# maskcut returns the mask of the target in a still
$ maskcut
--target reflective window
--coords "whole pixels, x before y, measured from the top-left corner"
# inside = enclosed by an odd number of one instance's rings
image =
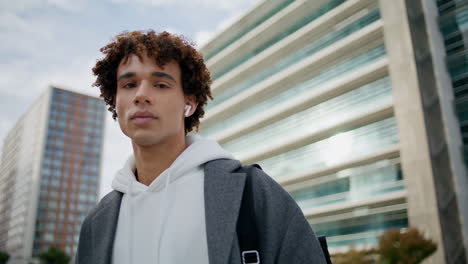
[[[243,154],[241,153],[255,144],[256,149],[271,145],[271,142],[278,142],[285,138],[295,138],[318,131],[324,128],[338,124],[356,115],[368,112],[378,106],[390,103],[392,99],[392,94],[389,77],[378,80],[341,95],[283,119],[235,139],[222,144],[224,148],[235,155]],[[268,137],[267,141],[263,140]]]
[[[307,170],[320,169],[341,163],[345,161],[378,152],[383,150],[398,143],[398,133],[395,119],[393,117],[349,131],[337,134],[331,137],[272,157],[258,162],[267,173],[274,178],[279,178]]]
[[[325,176],[316,180],[318,183],[311,186],[306,186],[302,189],[291,192],[291,195],[296,201],[302,209],[315,208],[319,206],[342,202],[363,200],[364,199],[370,199],[376,196],[390,192],[404,189],[403,177],[400,164],[398,159],[392,160],[384,160],[368,165],[348,169],[340,171],[332,175]]]
[[[207,110],[225,101],[239,93],[270,77],[292,65],[312,55],[359,30],[381,18],[378,9],[374,9],[374,10],[364,15],[355,21],[350,21],[349,24],[335,31],[333,31],[323,36],[319,40],[314,41],[300,49],[286,56],[279,61],[274,63],[269,67],[239,83],[231,87],[221,95],[217,97],[207,105]]]
[[[283,9],[291,3],[295,1],[293,0],[288,0],[283,3],[279,5],[263,16],[254,23],[253,23],[249,26],[244,28],[242,31],[237,34],[234,35],[227,41],[222,45],[210,53],[205,55],[205,60],[207,60],[214,56],[231,44],[238,39],[245,35],[252,30],[270,18],[278,12]]]
[[[293,99],[304,95],[304,93],[319,89],[335,79],[340,78],[345,74],[352,72],[385,56],[385,50],[384,46],[378,46],[360,55],[347,59],[329,67],[328,69],[325,69],[310,79],[276,94],[273,96],[261,102],[259,102],[236,114],[222,121],[218,122],[214,125],[206,128],[201,131],[201,134],[207,136],[212,135],[230,127],[232,124],[236,124],[247,120],[256,116],[260,113],[267,111],[273,107],[277,107]]]
[[[278,31],[277,34],[268,41],[262,44],[257,46],[254,50],[241,57],[231,64],[225,68],[220,71],[213,72],[213,79],[215,80],[233,68],[239,65],[250,58],[256,55],[283,39],[292,34],[304,26],[320,17],[341,4],[347,0],[331,0],[317,8],[315,8],[302,18],[300,19],[296,19],[296,23],[282,31]]]
[[[366,215],[334,221],[312,224],[312,227],[318,236],[327,235],[327,242],[329,247],[343,246],[347,246],[359,244],[375,245],[378,241],[378,237],[384,232],[389,229],[396,228],[403,228],[408,227],[408,219],[406,210],[400,210],[388,212]],[[360,215],[357,211],[355,215]]]
[[[54,237],[53,233],[49,232],[45,232],[47,233],[44,233],[44,241],[48,242],[52,242],[54,241]]]

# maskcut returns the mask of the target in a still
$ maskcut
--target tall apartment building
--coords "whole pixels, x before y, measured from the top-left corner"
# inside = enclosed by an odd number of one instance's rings
[[[468,28],[467,1],[405,0],[276,0],[263,1],[201,48],[214,81],[212,87],[215,99],[207,107],[207,113],[201,124],[201,133],[216,140],[244,163],[258,163],[296,199],[317,235],[326,235],[332,252],[345,251],[351,247],[373,247],[384,230],[415,226],[438,243],[438,249],[427,263],[466,263],[468,243],[468,200],[467,151],[464,158],[463,149],[467,149],[467,64]]]
[[[68,91],[50,86],[10,131],[4,140],[0,170],[0,251],[7,251],[14,263],[30,263],[33,256],[45,251],[51,246],[62,248],[70,257],[75,254],[80,227],[87,213],[97,203],[101,160],[105,109],[103,101],[97,98]]]

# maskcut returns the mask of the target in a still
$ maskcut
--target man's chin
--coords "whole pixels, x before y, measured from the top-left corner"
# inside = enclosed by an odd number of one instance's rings
[[[177,134],[173,134],[159,133],[151,132],[153,133],[136,133],[129,136],[131,140],[133,145],[144,147],[147,147],[159,145],[165,145],[166,143],[173,144],[178,139],[178,135]],[[185,137],[182,138],[185,139]]]
[[[133,139],[132,137],[132,142],[135,146],[136,145],[143,147],[147,147],[159,144],[161,141],[161,139],[153,137],[134,137]]]

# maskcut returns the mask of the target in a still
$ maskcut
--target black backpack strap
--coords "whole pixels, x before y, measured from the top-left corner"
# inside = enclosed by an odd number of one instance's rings
[[[256,264],[260,263],[260,258],[257,234],[256,222],[253,193],[252,188],[252,170],[256,167],[262,169],[259,165],[255,164],[250,166],[242,167],[238,172],[246,172],[246,180],[238,218],[237,227],[238,240],[241,253],[241,259],[243,264]]]
[[[261,168],[257,163],[249,166],[241,167],[239,172],[246,172],[246,180],[238,218],[237,227],[238,240],[240,248],[242,264],[260,264],[260,257],[258,241],[257,237],[258,233],[256,225],[256,221],[253,195],[252,172],[255,167],[261,169]],[[328,264],[332,264],[325,236],[319,236],[318,239],[327,263]]]
[[[326,241],[326,237],[324,236],[319,236],[318,239],[327,263],[328,264],[332,264],[328,249],[328,246]]]

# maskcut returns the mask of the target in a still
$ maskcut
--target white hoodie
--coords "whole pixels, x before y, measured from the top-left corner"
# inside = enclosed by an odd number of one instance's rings
[[[153,263],[164,264],[209,263],[206,236],[204,197],[204,173],[202,164],[215,159],[226,158],[233,159],[232,155],[223,150],[215,141],[202,138],[196,135],[190,135],[186,137],[188,146],[179,156],[168,169],[164,171],[148,186],[137,182],[134,174],[135,162],[132,154],[124,166],[116,175],[112,183],[114,189],[123,193],[113,250],[113,264],[138,264]]]

